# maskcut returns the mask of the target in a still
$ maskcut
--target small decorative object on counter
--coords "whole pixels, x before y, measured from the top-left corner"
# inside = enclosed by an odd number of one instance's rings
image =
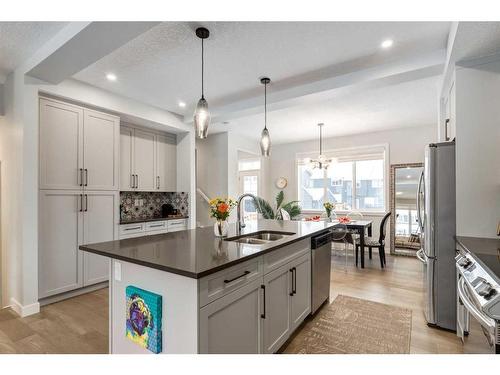
[[[347,216],[343,216],[338,218],[339,222],[339,223],[344,224],[348,224],[353,220]]]
[[[216,237],[226,237],[228,230],[228,225],[227,220],[232,210],[236,205],[237,203],[233,200],[229,198],[214,198],[209,202],[210,206],[210,216],[216,219],[216,221],[214,224],[214,233]]]
[[[323,205],[325,209],[328,220],[331,221],[331,215],[334,208],[334,206],[329,202],[325,202]]]

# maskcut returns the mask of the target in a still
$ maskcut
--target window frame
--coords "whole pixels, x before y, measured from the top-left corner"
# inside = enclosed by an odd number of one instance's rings
[[[383,162],[383,176],[384,206],[380,209],[361,209],[354,208],[352,209],[371,216],[383,216],[387,211],[389,197],[389,191],[388,187],[389,179],[389,144],[375,144],[377,145],[363,146],[324,151],[325,156],[336,158],[341,162],[352,161],[353,187],[353,204],[356,205],[356,165],[355,161],[370,160],[379,160],[376,155],[382,156],[381,159]],[[296,192],[297,201],[300,199],[300,192],[301,186],[300,182],[299,165],[303,165],[302,160],[306,158],[313,158],[317,157],[317,151],[311,152],[296,153],[295,164],[295,181],[297,185]],[[303,214],[317,214],[323,212],[323,209],[302,209]],[[336,213],[344,214],[352,210],[335,210]],[[324,187],[324,197],[327,196],[327,187],[325,182]],[[324,177],[325,181],[327,177],[327,172],[325,169]]]

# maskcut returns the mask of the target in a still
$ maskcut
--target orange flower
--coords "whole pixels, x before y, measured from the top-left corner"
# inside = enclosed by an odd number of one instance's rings
[[[220,203],[217,207],[217,210],[222,213],[223,213],[227,212],[229,208],[228,204],[224,203]]]

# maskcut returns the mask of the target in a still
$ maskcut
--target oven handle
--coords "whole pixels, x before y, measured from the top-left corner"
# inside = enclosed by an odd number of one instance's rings
[[[461,277],[457,285],[457,290],[460,300],[468,311],[478,320],[480,324],[486,328],[488,328],[490,332],[495,330],[495,324],[494,320],[486,316],[479,310],[476,307],[470,300],[465,290],[465,286],[464,284],[465,280]]]

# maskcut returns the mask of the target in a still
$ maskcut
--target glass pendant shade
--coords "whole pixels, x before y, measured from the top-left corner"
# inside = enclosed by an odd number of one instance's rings
[[[268,157],[270,156],[271,142],[269,132],[267,128],[262,129],[260,144],[261,152],[262,156]]]
[[[207,137],[208,133],[208,129],[210,122],[210,113],[208,109],[208,103],[203,97],[198,101],[194,115],[194,123],[196,135],[199,139],[203,139]]]

